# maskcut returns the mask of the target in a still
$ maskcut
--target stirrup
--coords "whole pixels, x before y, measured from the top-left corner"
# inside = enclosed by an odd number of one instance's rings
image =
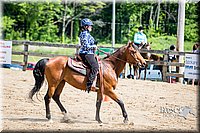
[[[93,87],[93,83],[92,85],[89,83],[87,83],[86,88],[85,92],[86,90],[89,94],[90,91],[97,92],[99,88],[98,88],[94,86]]]
[[[91,86],[91,91],[97,92],[96,91],[99,89],[93,86]]]

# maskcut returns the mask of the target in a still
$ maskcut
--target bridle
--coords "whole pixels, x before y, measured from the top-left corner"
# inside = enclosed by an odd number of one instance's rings
[[[113,55],[103,51],[98,48],[97,49],[97,50],[105,54],[105,55],[110,56],[116,59],[126,63],[130,63],[129,62],[119,58]],[[134,58],[134,60],[137,62],[139,62],[138,58],[137,60],[134,53],[133,55],[132,51],[130,55]]]

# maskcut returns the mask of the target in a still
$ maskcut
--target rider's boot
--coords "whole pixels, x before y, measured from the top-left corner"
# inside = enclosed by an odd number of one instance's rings
[[[93,83],[91,82],[87,82],[86,86],[86,90],[84,91],[87,91],[88,93],[92,90],[91,89]]]

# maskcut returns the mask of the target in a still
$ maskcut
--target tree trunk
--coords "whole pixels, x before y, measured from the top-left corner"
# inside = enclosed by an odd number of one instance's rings
[[[155,31],[156,29],[156,15],[158,11],[158,5],[155,11],[155,14],[153,18],[153,23]]]
[[[63,19],[62,30],[61,43],[64,43],[65,41],[65,34],[66,26],[65,28],[66,20],[66,16],[67,8],[67,4],[65,3],[67,3],[65,0],[64,4],[64,8]]]
[[[160,0],[158,0],[158,10],[157,15],[156,26],[156,30],[158,30],[158,29],[159,25],[158,27],[159,22],[159,18],[160,10]]]
[[[142,25],[142,10],[140,10],[140,25]]]
[[[151,6],[150,14],[149,18],[149,22],[151,18],[152,19],[153,10],[153,6]]]
[[[167,23],[168,24],[167,27],[167,31],[165,31],[169,34],[167,35],[171,35],[170,30],[169,31],[171,24],[169,23],[170,17],[171,16],[168,16]],[[169,2],[167,8],[168,6],[167,10],[169,14],[170,12],[170,5]]]
[[[73,25],[74,21],[71,21],[71,31],[70,36],[71,34],[70,38],[72,38],[70,40],[72,44],[73,36]]]

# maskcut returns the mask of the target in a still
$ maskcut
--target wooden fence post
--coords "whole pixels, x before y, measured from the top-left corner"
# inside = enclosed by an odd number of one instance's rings
[[[162,67],[163,71],[162,69],[163,73],[163,81],[166,82],[167,82],[167,75],[166,77],[167,71],[167,65],[166,65],[168,61],[169,50],[167,48],[165,51],[163,62],[164,60],[163,69]]]
[[[28,44],[24,44],[24,53],[23,66],[23,71],[26,71],[28,62]]]
[[[79,50],[79,46],[77,44],[76,49],[76,53],[78,56]]]

